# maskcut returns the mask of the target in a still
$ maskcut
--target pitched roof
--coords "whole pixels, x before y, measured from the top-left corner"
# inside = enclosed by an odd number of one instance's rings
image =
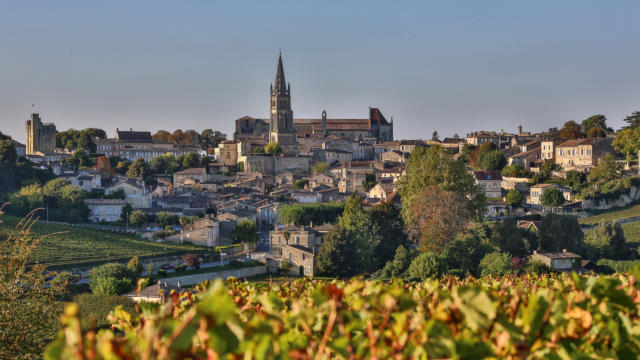
[[[204,168],[191,168],[176,172],[175,171],[174,175],[206,175],[206,169]]]
[[[88,205],[122,205],[126,204],[126,201],[121,199],[85,199],[84,202]]]
[[[123,141],[152,141],[151,132],[147,131],[131,131],[133,130],[126,131],[122,131],[116,128],[116,139]]]
[[[474,174],[475,178],[480,181],[489,180],[502,180],[502,175],[500,171],[492,170],[486,170],[482,171],[475,171]]]

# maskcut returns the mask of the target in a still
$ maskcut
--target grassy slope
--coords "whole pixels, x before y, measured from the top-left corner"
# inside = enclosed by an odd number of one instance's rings
[[[165,255],[165,247],[167,255],[178,255],[190,252],[202,252],[205,248],[189,244],[157,243],[141,239],[135,236],[96,230],[84,229],[61,225],[39,222],[32,229],[32,234],[38,237],[63,231],[67,233],[44,237],[34,251],[34,260],[54,268],[67,268],[73,266],[89,266],[110,261],[126,261],[135,255],[142,257],[152,257]],[[0,240],[4,240],[18,222],[20,218],[9,216],[3,216],[0,226]]]
[[[585,218],[580,220],[580,223],[586,225],[593,225],[597,224],[601,221],[609,221],[626,219],[638,216],[640,216],[640,203],[626,208],[608,211],[603,213]]]

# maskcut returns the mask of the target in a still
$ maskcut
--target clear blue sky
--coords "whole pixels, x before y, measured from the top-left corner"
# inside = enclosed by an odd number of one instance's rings
[[[430,137],[433,130],[449,136],[479,129],[513,130],[521,123],[526,130],[541,130],[602,112],[614,128],[619,128],[625,115],[640,109],[640,2],[636,1],[334,1],[113,1],[4,1],[0,6],[0,130],[24,142],[24,123],[34,104],[45,121],[55,122],[59,131],[69,128],[101,127],[112,136],[116,128],[156,129],[219,129],[231,135],[235,119],[245,115],[264,117],[268,115],[268,90],[275,74],[278,49],[282,49],[287,80],[291,83],[295,117],[318,117],[325,107],[330,117],[367,117],[367,106],[379,106],[386,118],[394,117],[396,138]]]

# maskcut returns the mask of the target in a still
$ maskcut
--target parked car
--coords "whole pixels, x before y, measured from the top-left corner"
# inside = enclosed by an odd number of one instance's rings
[[[162,265],[161,264],[160,269],[166,270],[173,269],[174,267],[174,265],[169,263],[167,263]]]

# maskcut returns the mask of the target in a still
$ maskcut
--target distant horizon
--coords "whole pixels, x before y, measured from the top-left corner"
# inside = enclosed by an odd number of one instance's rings
[[[281,47],[287,81],[291,83],[294,118],[318,118],[324,108],[331,118],[366,118],[368,106],[379,108],[388,121],[393,116],[395,139],[429,139],[435,129],[443,138],[481,130],[514,132],[520,124],[526,131],[539,132],[600,113],[607,117],[610,128],[620,129],[626,116],[640,109],[640,73],[637,69],[640,48],[632,45],[640,38],[640,25],[634,15],[640,12],[640,3],[629,1],[610,3],[583,1],[520,3],[496,0],[480,3],[470,1],[458,3],[405,2],[401,6],[378,1],[312,4],[295,1],[232,3],[196,1],[180,5],[159,1],[89,3],[74,1],[59,3],[10,3],[2,6],[0,39],[5,56],[0,59],[0,131],[23,143],[25,138],[24,123],[34,111],[46,122],[55,122],[58,131],[94,127],[104,129],[111,138],[117,128],[143,131],[217,129],[232,138],[235,120],[244,116],[263,118],[269,114],[268,91],[276,70],[278,52]]]

